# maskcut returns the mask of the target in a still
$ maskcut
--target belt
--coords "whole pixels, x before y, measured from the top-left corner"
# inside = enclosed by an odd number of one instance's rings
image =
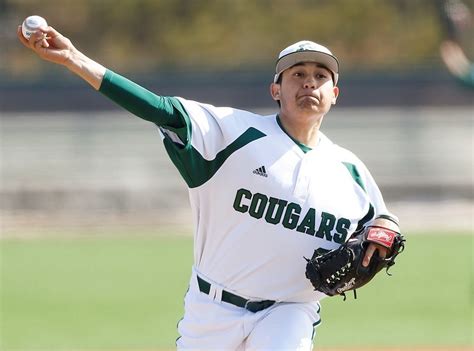
[[[223,289],[222,294],[221,301],[232,304],[238,307],[244,308],[254,313],[265,309],[273,305],[276,302],[272,300],[252,301],[239,296],[224,290]],[[197,276],[198,285],[201,292],[209,295],[211,284],[201,278]]]

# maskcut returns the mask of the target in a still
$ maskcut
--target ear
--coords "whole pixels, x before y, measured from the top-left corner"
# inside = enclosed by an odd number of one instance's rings
[[[331,100],[332,105],[335,105],[336,104],[337,98],[339,94],[339,88],[336,86],[334,86],[333,89],[333,93],[334,95],[332,101]]]
[[[270,88],[270,93],[273,99],[273,100],[277,101],[280,100],[280,91],[281,87],[280,84],[275,83],[271,83]]]

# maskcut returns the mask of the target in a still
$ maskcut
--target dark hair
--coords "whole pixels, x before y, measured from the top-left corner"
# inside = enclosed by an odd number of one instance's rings
[[[283,73],[282,75],[283,71],[282,74],[281,72],[275,84],[277,84],[281,85],[282,81]],[[281,105],[280,100],[276,100],[277,103],[280,108],[281,108]]]

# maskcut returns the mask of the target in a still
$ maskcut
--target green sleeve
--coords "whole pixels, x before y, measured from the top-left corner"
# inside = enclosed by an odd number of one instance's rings
[[[189,122],[189,117],[184,108],[178,99],[173,97],[165,97],[157,95],[124,77],[109,70],[107,70],[104,76],[99,91],[106,96],[119,105],[135,115],[143,119],[154,123],[159,126],[173,130],[180,138],[185,143],[187,139],[187,133]]]

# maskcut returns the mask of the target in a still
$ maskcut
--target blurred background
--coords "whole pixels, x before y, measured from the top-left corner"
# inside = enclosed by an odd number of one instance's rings
[[[49,242],[52,248],[65,238],[165,238],[184,237],[188,266],[178,273],[178,314],[192,256],[189,239],[192,234],[190,212],[185,184],[166,156],[156,127],[123,111],[63,68],[42,61],[21,45],[16,36],[16,28],[28,15],[39,14],[90,57],[159,94],[177,96],[221,106],[232,106],[266,114],[278,112],[268,92],[278,53],[289,44],[306,38],[327,46],[338,56],[341,65],[339,102],[325,118],[322,129],[333,141],[353,151],[365,162],[380,186],[389,208],[400,217],[403,231],[416,242],[421,237],[457,238],[468,259],[462,267],[464,305],[459,305],[463,328],[460,337],[444,343],[472,347],[472,248],[474,204],[473,177],[473,126],[474,88],[471,58],[474,52],[473,0],[291,0],[61,0],[0,0],[0,139],[0,211],[2,247],[3,333],[4,349],[67,349],[97,347],[112,349],[129,345],[139,348],[172,345],[172,341],[135,343],[126,341],[115,344],[94,339],[88,344],[68,340],[58,329],[62,319],[42,326],[54,336],[43,342],[37,338],[42,329],[28,337],[14,329],[32,320],[30,313],[45,300],[30,301],[32,286],[15,270],[27,262],[35,266],[46,257],[57,254],[41,248],[38,261],[28,261],[23,242]],[[445,41],[455,42],[461,50],[450,55],[442,50]],[[404,343],[430,345],[428,341],[415,339]],[[437,260],[437,250],[427,257]],[[121,325],[109,332],[116,335]],[[50,272],[55,262],[44,268]],[[34,274],[25,267],[24,275]],[[115,245],[109,239],[104,246]],[[53,283],[63,278],[51,277]]]
[[[340,99],[325,121],[322,128],[334,141],[356,152],[373,173],[394,212],[398,212],[407,231],[412,227],[430,229],[445,226],[472,229],[473,172],[472,115],[474,89],[459,83],[449,72],[440,57],[440,45],[450,33],[441,16],[440,7],[443,1],[424,0],[410,1],[406,0],[264,1],[184,1],[110,0],[62,1],[1,0],[0,4],[1,40],[5,44],[0,54],[0,87],[2,123],[1,208],[4,235],[22,225],[38,227],[55,225],[158,224],[182,225],[190,219],[185,187],[163,151],[156,128],[122,111],[63,68],[41,61],[19,43],[14,30],[28,14],[40,14],[90,57],[162,95],[172,95],[222,106],[232,106],[264,113],[277,112],[268,92],[276,57],[281,49],[300,39],[314,40],[330,47],[341,60]],[[469,56],[474,49],[472,20],[457,36]],[[473,0],[464,2],[472,9]]]

